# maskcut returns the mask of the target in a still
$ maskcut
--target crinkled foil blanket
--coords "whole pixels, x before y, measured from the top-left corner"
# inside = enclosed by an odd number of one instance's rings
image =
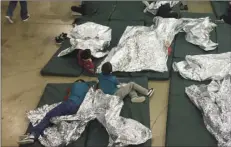
[[[88,122],[96,118],[106,129],[109,135],[109,142],[108,146],[118,146],[136,145],[144,143],[148,140],[152,138],[151,130],[140,123],[134,120],[121,117],[120,114],[123,104],[123,100],[116,96],[108,95],[104,94],[101,90],[93,91],[93,89],[90,89],[85,98],[78,111],[75,115],[56,117],[51,120],[55,125],[46,129],[44,132],[44,137],[40,136],[39,140],[44,146],[49,147],[56,147],[60,145],[66,145],[73,141],[77,140],[83,132]],[[27,115],[29,119],[33,126],[37,125],[46,114],[49,111],[53,108],[59,104],[54,104],[52,105],[45,105],[35,110],[30,111]]]
[[[71,38],[70,41],[70,42],[72,46],[62,51],[58,54],[58,58],[59,57],[66,55],[70,53],[76,49],[82,49],[82,50],[86,49],[90,49],[92,53],[93,56],[97,58],[100,58],[108,54],[108,52],[104,49],[110,45],[111,37],[111,29],[107,26],[105,26],[91,22],[87,22],[85,23],[80,25],[76,25],[72,30],[70,33]]]
[[[192,43],[201,47],[205,50],[211,50],[216,48],[217,44],[212,42],[209,37],[209,35],[212,30],[216,25],[210,21],[208,17],[204,18],[196,19],[189,19],[185,18],[181,19],[167,18],[155,17],[153,20],[155,24],[149,27],[141,26],[128,26],[124,32],[117,46],[112,49],[107,56],[101,63],[97,69],[97,73],[101,72],[101,66],[106,62],[110,62],[113,66],[113,71],[133,72],[145,70],[151,70],[155,71],[162,72],[168,71],[167,65],[167,61],[168,57],[166,44],[171,44],[176,34],[182,31],[186,31],[186,40],[191,43]]]
[[[203,81],[209,79],[220,80],[224,78],[225,76],[230,75],[231,75],[231,52],[227,52],[225,53],[217,54],[197,55],[187,55],[185,59],[185,61],[181,61],[177,63],[173,63],[173,68],[174,70],[179,72],[181,76],[185,78],[185,79],[189,79],[199,81]]]
[[[152,15],[156,15],[158,10],[161,5],[169,4],[171,8],[180,2],[178,1],[162,1],[158,0],[149,4],[149,2],[147,1],[141,1],[146,5],[146,9],[145,7],[144,12],[148,12],[154,14]]]
[[[202,113],[205,125],[208,131],[214,135],[218,142],[218,146],[223,147],[230,147],[231,145],[231,76],[226,76],[223,81],[213,81],[208,85],[193,85],[186,88],[186,93],[190,99]]]

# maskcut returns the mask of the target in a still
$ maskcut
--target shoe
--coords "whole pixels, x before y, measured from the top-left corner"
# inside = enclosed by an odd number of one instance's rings
[[[67,34],[68,33],[64,33],[60,34],[60,35],[63,40],[68,39]]]
[[[5,17],[8,21],[9,23],[13,24],[14,23],[12,19],[13,18],[9,16],[5,16]]]
[[[21,21],[24,21],[25,22],[26,20],[27,22],[30,17],[29,13],[26,18]]]
[[[56,44],[62,44],[62,43],[64,40],[59,36],[57,37],[55,37]]]
[[[143,96],[139,97],[136,97],[131,99],[132,102],[135,103],[141,103],[145,101],[145,97]]]
[[[186,5],[184,6],[184,10],[188,11],[186,10],[188,10],[188,6]]]
[[[180,10],[186,10],[187,11],[188,10],[188,6],[186,5],[181,4],[180,6]]]
[[[153,87],[152,89],[151,87],[148,91],[148,92],[147,96],[150,97],[153,95],[154,91]]]
[[[20,139],[18,143],[21,144],[29,144],[34,143],[35,138],[34,135],[29,134],[27,135],[23,135],[19,137]]]

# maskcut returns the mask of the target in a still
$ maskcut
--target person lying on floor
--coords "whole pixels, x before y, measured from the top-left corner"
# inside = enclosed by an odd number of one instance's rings
[[[82,67],[88,72],[92,74],[96,73],[95,72],[95,66],[93,62],[92,63],[92,59],[91,50],[90,49],[86,49],[84,50],[79,50],[78,53],[78,64]]]
[[[90,87],[87,83],[82,80],[77,80],[73,85],[69,94],[68,99],[69,100],[64,101],[60,104],[47,113],[40,123],[33,127],[29,134],[20,136],[19,144],[25,144],[34,143],[35,140],[38,139],[39,136],[42,135],[44,130],[51,125],[50,119],[54,117],[67,115],[71,115],[75,114],[78,110],[85,97],[85,96],[88,91]]]
[[[100,89],[106,94],[114,95],[118,96],[123,99],[128,95],[131,97],[131,101],[134,103],[140,103],[146,100],[144,96],[140,96],[140,98],[137,94],[136,91],[145,96],[151,97],[154,92],[154,90],[153,88],[149,89],[144,88],[141,86],[133,82],[130,82],[126,84],[124,84],[120,86],[120,84],[115,76],[112,75],[112,66],[110,62],[107,62],[102,65],[102,73],[99,74],[97,88]]]
[[[159,16],[165,18],[179,18],[179,16],[177,12],[173,12],[171,6],[170,8],[170,4],[168,2],[167,4],[161,5],[158,10],[156,16]]]

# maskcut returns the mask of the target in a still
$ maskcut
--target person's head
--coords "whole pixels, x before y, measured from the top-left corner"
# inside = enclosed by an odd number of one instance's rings
[[[79,79],[74,82],[76,83],[86,83],[90,89],[91,85],[90,87],[89,83],[84,80],[80,79]]]
[[[74,82],[77,82],[84,83],[85,81],[81,79],[79,79]]]
[[[112,66],[110,62],[107,62],[103,64],[101,70],[104,75],[108,75],[112,73]]]
[[[83,59],[84,60],[91,59],[91,50],[90,49],[86,49],[84,50],[83,50],[80,56],[82,60]]]

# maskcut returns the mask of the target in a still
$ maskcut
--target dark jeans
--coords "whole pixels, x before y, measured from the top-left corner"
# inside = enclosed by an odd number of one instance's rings
[[[20,10],[21,19],[26,19],[28,15],[27,5],[27,1],[20,1],[21,11]],[[13,13],[15,9],[18,2],[19,1],[10,1],[8,6],[7,15],[8,16],[12,17],[13,15]]]
[[[79,107],[79,106],[72,101],[70,100],[69,100],[62,102],[62,103],[54,108],[46,114],[46,116],[42,119],[40,123],[33,128],[31,132],[34,136],[35,134],[35,138],[37,138],[41,135],[42,135],[44,130],[51,125],[50,119],[54,117],[67,115],[71,115],[76,113]]]

